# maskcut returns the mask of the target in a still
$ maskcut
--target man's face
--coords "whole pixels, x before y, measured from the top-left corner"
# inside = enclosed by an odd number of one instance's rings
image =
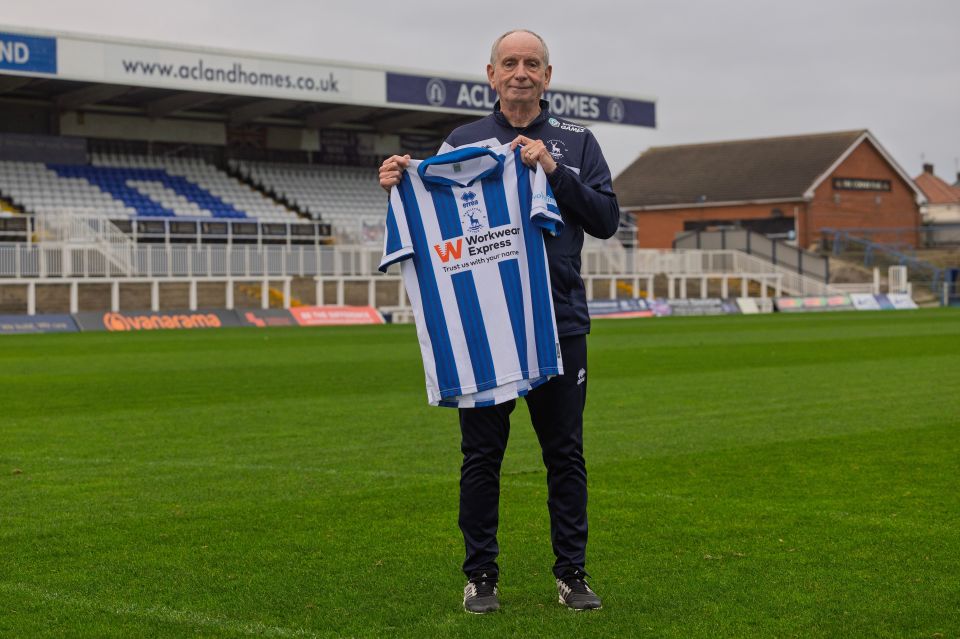
[[[498,94],[502,105],[515,104],[536,104],[549,85],[553,67],[543,64],[543,51],[539,40],[529,33],[518,32],[509,35],[501,41],[497,51],[496,65],[487,65],[488,80],[491,86]]]

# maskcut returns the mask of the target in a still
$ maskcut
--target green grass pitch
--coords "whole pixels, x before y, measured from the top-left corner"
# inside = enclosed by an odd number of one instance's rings
[[[477,618],[462,611],[462,544],[457,527],[459,436],[455,411],[427,406],[415,333],[411,326],[0,337],[0,637],[792,637],[957,637],[960,622],[960,313],[950,308],[929,311],[597,321],[589,341],[590,363],[585,438],[590,485],[588,571],[605,604],[601,612],[575,613],[558,606],[552,575],[544,472],[524,405],[518,405],[501,483],[502,612]]]

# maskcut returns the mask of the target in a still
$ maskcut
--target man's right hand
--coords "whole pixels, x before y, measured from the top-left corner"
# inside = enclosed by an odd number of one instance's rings
[[[410,161],[410,155],[399,156],[394,155],[384,161],[379,169],[379,178],[380,186],[389,193],[392,188],[400,183],[401,179],[402,173],[408,166]]]

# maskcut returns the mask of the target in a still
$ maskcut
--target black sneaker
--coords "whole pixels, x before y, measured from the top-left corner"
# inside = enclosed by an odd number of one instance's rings
[[[476,614],[483,614],[499,610],[500,606],[498,595],[497,577],[490,577],[487,572],[470,577],[464,589],[463,604],[465,611]]]
[[[581,569],[576,569],[557,580],[557,586],[560,603],[574,610],[600,609],[602,605],[601,599],[589,586],[585,581],[586,573]]]

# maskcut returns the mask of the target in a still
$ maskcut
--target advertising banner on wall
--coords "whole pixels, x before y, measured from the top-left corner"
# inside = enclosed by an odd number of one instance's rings
[[[31,33],[0,31],[0,71],[122,86],[134,86],[314,102],[408,109],[419,107],[451,112],[490,112],[498,96],[481,77],[461,79],[372,68],[363,65],[163,43],[56,32]],[[553,116],[581,121],[648,127],[656,127],[656,103],[651,99],[635,96],[600,94],[585,89],[553,87],[543,95]]]
[[[918,308],[916,304],[910,296],[906,294],[901,294],[887,293],[889,294],[877,296],[877,300],[881,307],[899,310],[914,310]]]
[[[840,294],[842,295],[796,297],[780,297],[775,299],[775,304],[778,311],[783,312],[809,312],[853,310],[853,302],[848,294]]]
[[[304,306],[291,308],[290,312],[300,326],[358,325],[375,324],[384,324],[384,318],[375,308],[367,306]]]
[[[61,37],[60,74],[111,83],[187,90],[329,102],[348,102],[377,96],[367,88],[371,81],[382,80],[383,72],[332,65],[207,50],[101,42],[79,41]]]
[[[689,299],[658,299],[650,303],[653,312],[659,317],[668,316],[705,316],[731,314],[739,314],[740,310],[735,299],[725,300],[719,298]]]
[[[181,329],[196,329],[217,328],[242,325],[235,311],[219,310],[177,311],[149,311],[85,312],[74,314],[74,318],[82,331],[136,332],[142,331]]]
[[[73,332],[77,332],[79,328],[70,315],[60,314],[29,315],[0,315],[0,335],[6,334]]]
[[[254,326],[262,328],[266,327],[289,326],[297,326],[299,325],[289,310],[283,309],[239,309],[235,311],[241,323],[246,326]]]
[[[54,74],[58,73],[57,54],[57,39],[52,37],[46,37],[7,32],[0,32],[0,70],[36,74]]]
[[[591,318],[620,319],[628,318],[653,317],[653,312],[645,299],[639,298],[633,298],[631,299],[597,300],[592,300],[588,301],[588,311]]]
[[[744,297],[736,299],[737,306],[742,314],[756,314],[760,313],[760,309],[754,298]]]
[[[410,74],[386,72],[386,98],[388,103],[414,105],[431,107],[463,109],[485,113],[491,112],[498,96],[485,81],[478,80],[474,81]],[[544,98],[549,104],[550,113],[558,117],[598,122],[649,127],[656,127],[655,106],[654,101],[604,95],[560,89],[546,91]]]
[[[851,294],[850,296],[852,304],[856,310],[862,310],[866,311],[881,310],[881,306],[873,294]]]
[[[64,164],[83,164],[87,162],[87,139],[69,137],[26,134],[0,133],[0,160],[5,161],[57,163]]]

